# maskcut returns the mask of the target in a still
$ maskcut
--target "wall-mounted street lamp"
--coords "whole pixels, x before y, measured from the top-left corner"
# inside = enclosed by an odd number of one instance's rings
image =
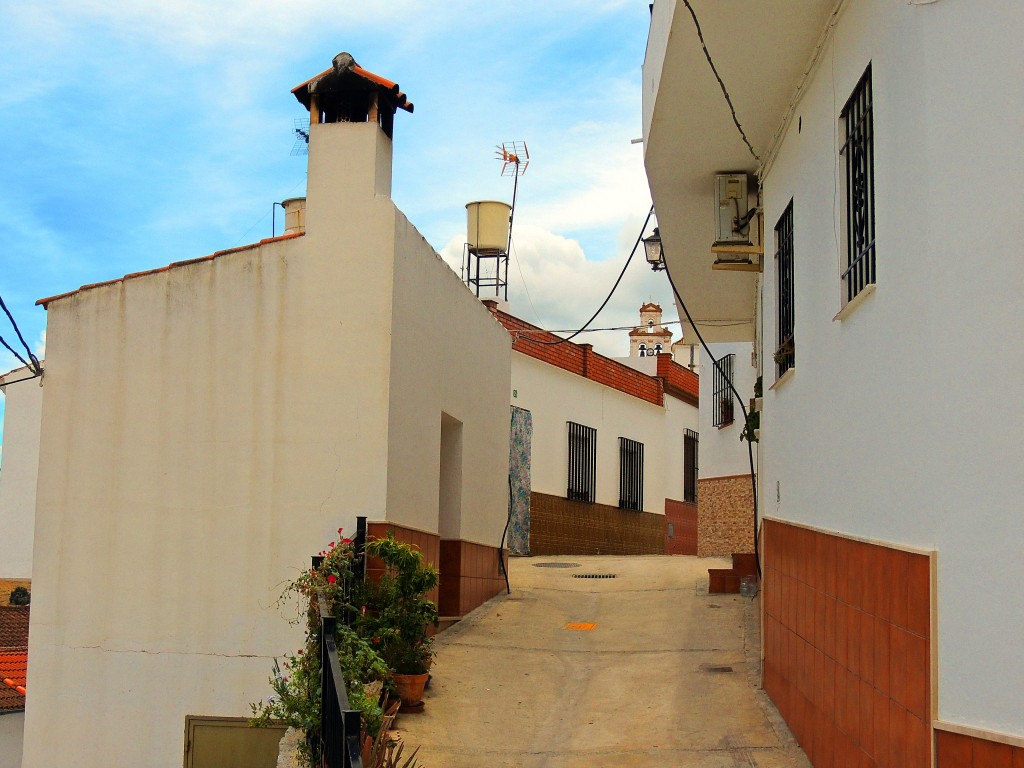
[[[664,254],[658,226],[655,227],[652,235],[643,239],[646,254],[646,258],[653,271],[665,270]]]

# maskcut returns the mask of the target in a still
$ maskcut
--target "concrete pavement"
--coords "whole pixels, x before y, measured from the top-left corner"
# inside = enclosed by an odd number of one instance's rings
[[[433,677],[423,715],[400,715],[397,725],[410,750],[417,745],[426,768],[470,768],[507,766],[521,768],[596,768],[628,765],[681,768],[811,768],[758,682],[757,601],[737,596],[707,596],[707,567],[728,567],[726,560],[652,556],[636,557],[515,557],[510,564],[511,595],[495,598],[437,637]],[[570,623],[595,624],[592,630],[564,629]],[[544,563],[578,564],[574,567],[537,567]],[[615,578],[590,579],[577,576],[615,574]]]

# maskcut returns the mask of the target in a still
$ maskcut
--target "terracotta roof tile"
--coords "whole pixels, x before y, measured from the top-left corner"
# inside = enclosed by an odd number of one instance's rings
[[[291,92],[308,110],[310,105],[309,100],[309,94],[317,89],[318,84],[326,77],[333,75],[341,76],[346,73],[350,73],[383,89],[392,100],[396,108],[400,108],[410,113],[414,112],[414,105],[408,101],[407,95],[402,92],[398,84],[388,79],[369,71],[357,64],[349,54],[341,53],[334,59],[338,63],[293,88]]]
[[[9,606],[0,606],[0,650],[13,647],[17,648],[27,647],[29,630],[30,606]]]
[[[27,680],[27,664],[28,652],[27,648],[0,650],[0,711],[24,709]]]
[[[116,279],[85,285],[75,290],[40,299],[35,303],[46,308],[51,303],[97,287],[108,286],[127,280],[164,272],[174,268],[212,260],[224,255],[235,253],[263,246],[267,244],[303,236],[304,232],[286,234],[270,238],[265,238],[256,243],[224,250],[218,251],[210,255],[172,263],[166,266],[128,274]]]

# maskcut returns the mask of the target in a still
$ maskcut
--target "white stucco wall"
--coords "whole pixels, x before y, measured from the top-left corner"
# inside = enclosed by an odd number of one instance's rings
[[[0,578],[29,579],[32,574],[32,559],[42,402],[42,377],[19,381],[31,376],[29,368],[19,368],[0,378],[0,388],[5,398],[2,469],[0,469],[0,529],[3,533],[3,543],[0,547]]]
[[[564,497],[566,493],[568,459],[567,422],[571,421],[597,429],[596,502],[617,507],[619,499],[619,436],[644,443],[644,511],[663,514],[665,498],[683,499],[683,436],[686,428],[697,429],[697,409],[671,396],[665,396],[665,407],[658,406],[517,352],[512,353],[512,386],[515,393],[511,404],[531,411],[533,423],[531,478],[533,491]]]
[[[396,222],[396,263],[393,304],[387,520],[431,532],[439,531],[439,485],[441,413],[447,414],[462,424],[461,515],[458,526],[441,531],[442,538],[455,538],[498,547],[508,514],[509,415],[507,405],[510,370],[511,340],[507,332],[400,213]]]
[[[699,477],[703,479],[748,474],[750,470],[749,456],[746,442],[739,440],[744,424],[742,411],[734,395],[734,422],[721,428],[713,425],[716,405],[714,393],[715,366],[709,362],[702,370],[700,393],[699,466]],[[733,353],[733,384],[743,400],[744,406],[748,408],[758,371],[751,364],[752,343],[723,343],[708,345],[717,360]]]
[[[24,721],[24,712],[16,712],[12,713],[0,714],[0,768],[22,768],[22,748]]]
[[[389,500],[389,428],[409,415],[391,400],[392,343],[421,343],[423,357],[436,352],[401,311],[394,315],[396,239],[403,250],[399,262],[425,258],[450,273],[436,257],[410,245],[413,233],[390,200],[390,141],[372,123],[312,126],[305,235],[85,291],[49,305],[47,372],[44,392],[29,679],[33,681],[26,722],[25,766],[181,765],[186,714],[248,716],[248,703],[268,695],[271,658],[299,645],[302,632],[274,602],[281,589],[342,527],[352,533],[357,515],[386,520]],[[451,291],[434,288],[417,309],[426,316],[446,317]],[[474,301],[466,332],[473,340],[491,335],[492,317]],[[433,465],[433,530],[438,501],[436,445],[432,453],[416,452],[403,468],[416,477],[419,462]],[[436,382],[416,404],[431,407],[436,429],[445,388]],[[507,369],[498,391],[503,452],[507,461]],[[450,370],[469,367],[454,344],[444,348]],[[508,360],[507,341],[492,354]],[[493,470],[502,483],[507,472],[500,463]]]
[[[1024,736],[1024,658],[1018,649],[1024,609],[1020,544],[1024,537],[1024,482],[1020,446],[1024,417],[1020,404],[1024,359],[1012,343],[1012,329],[1019,325],[1024,272],[1020,251],[1024,228],[1015,192],[1024,185],[1020,138],[1024,131],[1024,69],[1019,32],[1024,26],[1024,5],[1011,0],[913,5],[880,1],[849,3],[800,104],[781,150],[765,182],[766,240],[789,200],[794,199],[796,375],[771,392],[776,309],[774,265],[769,261],[764,274],[765,410],[762,419],[761,504],[767,514],[864,537],[938,551],[939,719]],[[836,151],[838,113],[870,61],[873,71],[877,257],[877,291],[842,321],[832,320],[840,308],[839,278],[843,181]]]

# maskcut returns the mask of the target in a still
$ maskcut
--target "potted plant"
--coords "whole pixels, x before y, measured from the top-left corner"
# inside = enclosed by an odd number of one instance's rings
[[[438,570],[424,561],[422,553],[416,547],[397,541],[390,531],[385,538],[372,540],[366,544],[366,554],[384,563],[384,573],[375,581],[368,581],[364,586],[364,608],[356,623],[357,630],[367,639],[392,670],[392,680],[406,711],[420,707],[433,656],[432,639],[428,634],[428,627],[439,625],[436,604],[425,596],[438,586]]]
[[[30,600],[31,598],[29,590],[23,586],[16,586],[11,592],[9,598],[9,603],[14,606],[26,606],[30,604]]]

